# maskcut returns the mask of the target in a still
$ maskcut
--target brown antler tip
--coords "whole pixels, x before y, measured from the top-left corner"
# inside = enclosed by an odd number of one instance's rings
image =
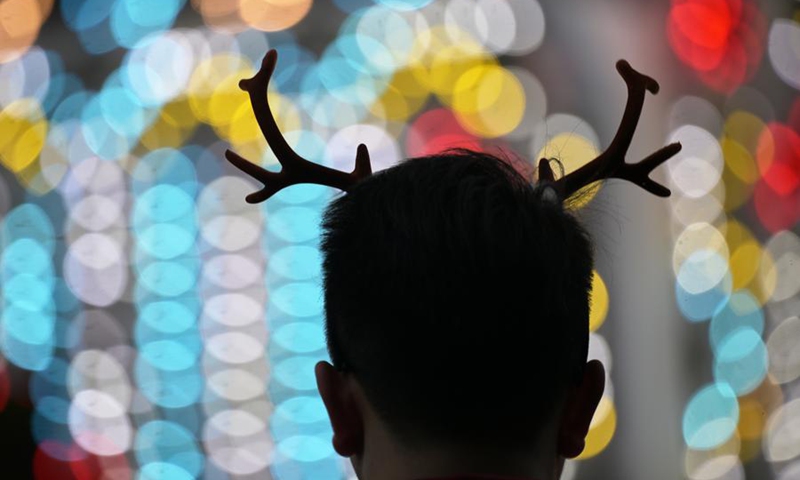
[[[271,48],[267,53],[263,59],[259,71],[252,77],[247,79],[243,79],[239,81],[238,85],[241,90],[249,92],[253,83],[257,78],[265,76],[267,81],[270,79],[275,67],[277,60],[277,50]]]
[[[660,88],[658,82],[652,78],[637,71],[630,65],[628,61],[621,59],[616,63],[616,67],[621,76],[628,82],[636,77],[640,79],[639,81],[643,82],[645,89],[653,94],[657,94]]]
[[[539,181],[545,181],[554,182],[555,180],[554,172],[553,171],[549,164],[549,160],[545,158],[541,158],[539,162],[538,167],[538,173]]]

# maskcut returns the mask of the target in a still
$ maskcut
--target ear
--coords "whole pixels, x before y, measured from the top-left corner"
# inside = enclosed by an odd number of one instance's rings
[[[346,378],[346,374],[336,370],[331,364],[325,361],[319,361],[315,367],[315,373],[318,389],[328,414],[333,430],[333,437],[332,441],[334,450],[343,457],[348,457],[360,453],[363,448],[364,431],[362,414],[353,391],[351,382]]]
[[[574,458],[581,454],[585,447],[585,439],[590,427],[591,421],[603,394],[605,383],[605,370],[603,364],[598,360],[591,360],[585,367],[583,377],[579,385],[570,389],[565,403],[558,434],[558,442],[557,446],[558,454],[566,458]]]

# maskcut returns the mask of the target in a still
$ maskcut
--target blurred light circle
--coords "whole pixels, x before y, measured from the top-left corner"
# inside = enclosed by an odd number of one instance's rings
[[[47,309],[52,305],[52,301],[51,297],[53,290],[54,284],[52,276],[46,276],[43,278],[27,273],[19,273],[12,276],[4,281],[4,290],[2,293],[2,297],[7,307],[17,307],[28,311],[37,312]]]
[[[127,178],[119,165],[113,162],[107,162],[91,154],[72,164],[60,188],[67,203],[74,205],[90,194],[97,194],[110,197],[121,206],[126,199],[126,188]]]
[[[182,371],[187,369],[194,365],[197,359],[197,353],[193,351],[181,342],[172,340],[155,340],[139,346],[139,350],[140,356],[157,369],[167,371]]]
[[[800,399],[795,399],[785,404],[774,412],[769,418],[767,422],[766,432],[763,443],[764,457],[771,462],[785,462],[793,459],[800,455],[800,439],[797,434],[800,429]]]
[[[107,229],[116,223],[122,215],[122,206],[113,199],[107,196],[91,194],[82,198],[72,208],[70,212],[70,218],[85,229],[98,232]]]
[[[800,351],[797,347],[800,343],[800,318],[795,315],[784,320],[772,331],[767,341],[767,349],[769,353],[769,368],[770,374],[774,377],[776,382],[782,384],[793,381],[800,377]]]
[[[242,402],[251,400],[263,394],[266,390],[265,382],[261,378],[246,370],[234,368],[228,368],[217,372],[209,376],[207,380],[207,387],[221,398],[235,402]]]
[[[176,31],[170,31],[146,37],[131,49],[122,70],[122,80],[141,101],[145,106],[160,106],[178,96],[185,90],[194,66],[194,58],[191,46],[181,33]]]
[[[354,37],[358,45],[362,47],[362,51],[365,56],[365,60],[370,63],[375,71],[380,71],[390,74],[394,72],[407,64],[414,42],[414,31],[408,17],[397,11],[381,5],[377,5],[360,11],[354,31]],[[387,55],[381,58],[371,58],[367,55],[368,47],[372,42],[377,42],[387,48]]]
[[[669,143],[680,142],[683,146],[682,150],[667,163],[673,182],[685,195],[697,198],[707,194],[721,178],[724,162],[720,145],[716,138],[703,128],[693,125],[685,125],[672,132],[669,138]]]
[[[253,259],[243,255],[235,254],[221,254],[204,263],[203,268],[203,277],[215,285],[224,289],[234,290],[244,288],[255,284],[263,280],[263,266],[258,264]]]
[[[403,11],[423,9],[422,8],[432,3],[433,0],[373,0],[378,3],[382,4],[390,8]]]
[[[754,156],[740,143],[729,137],[725,137],[720,141],[725,163],[722,179],[725,185],[725,197],[724,201],[726,211],[733,211],[745,204],[750,198],[753,192],[753,187],[759,177]]]
[[[176,223],[188,220],[192,225],[194,221],[194,200],[183,190],[173,185],[161,184],[152,187],[140,194],[134,207],[133,218],[134,228],[138,229],[153,223],[168,222]]]
[[[263,421],[251,413],[243,410],[225,410],[215,414],[206,421],[203,432],[203,443],[210,458],[219,469],[237,475],[251,475],[264,469],[272,463],[273,445],[267,433],[267,428]]]
[[[273,378],[282,385],[299,391],[312,390],[316,388],[316,382],[314,374],[314,366],[319,359],[313,357],[296,355],[285,359],[275,363],[273,373]]]
[[[670,131],[675,131],[686,125],[691,125],[696,126],[715,136],[721,135],[723,128],[723,119],[719,109],[708,100],[699,96],[686,95],[677,100],[672,106],[670,113],[669,121]]]
[[[687,292],[680,282],[676,280],[676,299],[679,309],[685,318],[693,322],[698,322],[708,320],[729,297],[732,291],[732,280],[730,274],[726,274],[718,283],[708,290],[698,294]]]
[[[133,432],[125,410],[114,398],[102,392],[95,390],[82,390],[72,400],[69,411],[69,428],[76,443],[88,452],[101,456],[119,455],[130,449]]]
[[[760,303],[748,290],[739,290],[732,293],[727,299],[714,313],[709,329],[709,339],[712,350],[715,354],[719,352],[720,345],[724,339],[739,329],[745,329],[752,330],[758,337],[764,332],[764,315]]]
[[[407,157],[423,156],[438,153],[451,148],[469,148],[481,151],[480,140],[474,135],[466,131],[463,126],[459,123],[451,110],[444,108],[437,108],[425,112],[417,117],[408,128],[405,147]]]
[[[592,286],[590,301],[589,329],[592,332],[596,331],[604,322],[607,316],[609,300],[608,291],[604,281],[597,271],[593,269]]]
[[[201,232],[205,240],[211,245],[223,251],[229,252],[233,252],[244,249],[254,244],[258,239],[261,232],[260,223],[253,222],[250,218],[236,215],[221,215],[204,224],[201,228]]]
[[[158,189],[149,195],[165,196],[172,195],[179,196],[183,194],[191,200],[197,192],[197,173],[195,167],[195,160],[189,158],[183,151],[170,148],[159,148],[148,153],[140,158],[133,167],[130,172],[133,193],[140,195],[156,187]]]
[[[351,171],[355,164],[355,156],[358,145],[362,143],[367,146],[372,160],[372,167],[373,173],[390,167],[398,163],[401,158],[400,152],[395,138],[382,128],[372,125],[358,124],[343,128],[331,137],[325,149],[325,156],[332,167],[337,169]]]
[[[304,245],[290,245],[273,252],[270,256],[267,269],[291,280],[311,280],[309,279],[320,277],[322,273],[322,256],[319,250],[315,247]]]
[[[274,421],[280,421],[284,420],[293,424],[313,424],[321,422],[328,422],[328,417],[324,405],[320,398],[308,396],[297,396],[288,399],[279,404],[274,411]]]
[[[192,289],[197,283],[198,276],[197,267],[186,262],[168,261],[157,261],[149,264],[140,270],[138,278],[138,285],[150,292],[166,297],[177,297],[184,294]]]
[[[716,480],[734,467],[736,463],[739,463],[739,454],[741,450],[741,442],[738,435],[732,435],[729,440],[714,449],[700,450],[687,447],[685,453],[684,462],[685,472],[688,478],[692,480]]]
[[[220,53],[198,62],[192,74],[186,92],[191,108],[198,120],[213,125],[211,106],[212,100],[216,100],[218,107],[222,107],[225,101],[229,102],[231,97],[238,100],[235,104],[229,103],[220,121],[227,123],[232,121],[231,114],[242,104],[247,102],[247,94],[237,89],[238,80],[248,77],[252,72],[253,68],[249,60],[239,55],[227,53]],[[220,96],[222,91],[228,97]],[[273,105],[272,97],[269,105]]]
[[[139,305],[139,313],[137,319],[137,326],[147,327],[162,334],[176,334],[184,332],[194,327],[195,323],[196,315],[189,307],[177,301],[162,300],[164,301],[154,301],[143,305]]]
[[[517,35],[517,31],[532,28],[536,34],[536,28],[544,25],[535,24],[531,25],[527,23],[529,19],[525,17],[526,25],[524,29],[517,26],[517,18],[525,18],[521,17],[515,18],[515,13],[508,1],[478,0],[473,5],[470,12],[473,18],[474,27],[468,31],[481,41],[488,49],[497,54],[505,53],[511,46]],[[540,19],[534,16],[533,21]]]
[[[324,439],[317,436],[305,435],[294,435],[278,442],[276,447],[279,452],[289,458],[296,461],[309,463],[319,461],[327,457],[331,456],[335,453],[331,443],[327,438]]]
[[[54,0],[11,0],[0,3],[0,64],[6,63],[16,59],[27,51],[37,39],[40,29],[52,10]]]
[[[197,206],[201,223],[206,224],[218,216],[225,215],[234,215],[243,216],[255,222],[261,216],[260,212],[250,205],[242,201],[241,192],[255,191],[257,187],[250,181],[241,177],[229,176],[223,176],[207,184],[198,197]]]
[[[701,223],[714,224],[723,212],[723,204],[713,195],[708,195],[696,198],[689,197],[681,195],[673,195],[669,198],[672,204],[672,210],[673,218],[679,221],[681,226],[685,227],[695,223]],[[683,232],[683,228],[679,229]]]
[[[194,404],[199,400],[203,392],[204,382],[199,368],[194,364],[188,369],[181,371],[170,371],[157,368],[141,356],[136,359],[134,370],[136,381],[140,392],[148,401],[156,405],[167,408],[180,408]],[[153,358],[158,364],[160,358]]]
[[[4,132],[0,142],[0,163],[12,172],[17,173],[30,166],[38,157],[44,147],[47,135],[48,123],[40,104],[37,100],[30,98],[22,98],[14,101],[0,111],[0,129]]]
[[[739,418],[739,409],[736,395],[729,385],[722,383],[714,383],[703,388],[692,397],[686,406],[683,417],[683,434],[686,444],[691,448],[701,450],[713,449],[724,443],[735,433]]]
[[[800,188],[800,135],[789,126],[776,122],[771,122],[762,130],[758,140],[756,156],[758,168],[764,182],[777,194],[784,197],[797,192]]]
[[[524,115],[526,102],[525,92],[519,80],[510,72],[502,67],[494,65],[477,65],[461,74],[456,81],[452,95],[452,106],[456,117],[466,130],[481,137],[494,138],[507,134],[518,127]]]
[[[692,480],[745,480],[745,471],[739,456],[735,455],[722,455],[710,458],[702,464],[698,465],[688,477]]]
[[[534,132],[536,128],[545,118],[547,105],[547,97],[545,89],[539,80],[531,73],[527,70],[521,67],[511,66],[507,70],[513,74],[521,84],[525,99],[523,116],[516,128],[506,134],[506,138],[513,140],[521,140],[529,138]]]
[[[284,30],[293,26],[303,19],[310,10],[313,0],[238,0],[241,19],[251,27],[262,31],[271,32]]]
[[[144,466],[159,462],[179,467],[185,471],[189,478],[195,478],[200,475],[204,467],[205,457],[198,447],[196,437],[184,427],[174,422],[161,420],[153,420],[141,426],[136,433],[134,445],[136,458],[139,464]],[[172,475],[157,478],[178,478]]]
[[[275,330],[271,337],[277,344],[294,353],[309,353],[320,350],[325,349],[325,340],[323,327],[317,323],[305,322],[293,322],[282,326]]]
[[[197,477],[175,463],[163,462],[151,462],[142,465],[136,480],[195,480]]]
[[[265,346],[253,337],[244,333],[235,331],[216,335],[206,340],[205,345],[206,351],[222,362],[230,364],[243,364],[251,362],[263,357],[265,352]]]
[[[528,54],[538,49],[543,42],[545,34],[545,17],[540,3],[536,0],[518,0],[505,2],[512,16],[517,19],[521,19],[523,27],[518,25],[510,42],[500,53],[520,56]],[[493,6],[491,1],[480,0],[479,4],[482,8],[491,10]],[[495,28],[502,28],[495,16],[489,15]],[[495,30],[490,28],[490,32]]]
[[[296,243],[305,242],[318,239],[320,235],[320,231],[321,211],[305,207],[293,206],[285,207],[273,212],[267,222],[267,228],[270,234],[288,242]]]
[[[751,392],[763,381],[767,373],[768,361],[768,351],[758,332],[746,327],[735,330],[721,340],[715,356],[714,367],[714,376],[716,381],[720,383],[727,383],[737,395],[743,395]]]
[[[756,214],[761,224],[771,233],[792,228],[800,219],[800,187],[786,195],[780,194],[769,185],[766,180],[762,179],[756,184],[753,196]],[[792,182],[797,178],[793,175],[788,175],[787,179]],[[784,182],[779,180],[779,176],[775,174],[771,177],[778,182]]]
[[[718,286],[729,273],[728,264],[724,258],[714,251],[704,249],[696,251],[687,258],[681,265],[677,275],[677,281],[687,293],[697,295],[711,290]]]
[[[41,244],[30,238],[21,238],[7,243],[4,250],[0,254],[0,278],[7,279],[13,278],[15,275],[24,273],[45,279],[54,276],[52,261],[49,253],[43,248]]]
[[[6,81],[9,87],[7,91],[0,93],[0,110],[18,98],[27,97],[35,99],[44,106],[47,93],[57,85],[51,85],[51,78],[59,74],[59,68],[64,69],[57,63],[51,67],[48,57],[48,52],[52,56],[57,54],[43,50],[39,47],[33,46],[22,56],[13,61],[4,64],[0,60],[0,81]]]
[[[323,294],[321,285],[317,282],[292,282],[273,289],[271,300],[274,305],[282,311],[290,315],[297,317],[309,317],[320,315],[323,310]]]
[[[50,254],[55,250],[55,234],[53,225],[47,213],[40,207],[31,203],[25,203],[15,207],[6,214],[1,225],[2,229],[0,231],[6,239],[30,238],[35,241]]]
[[[137,240],[137,246],[145,251],[154,258],[161,260],[170,260],[188,253],[195,244],[195,239],[194,232],[189,231],[181,226],[169,223],[156,223],[139,232]]]
[[[582,460],[594,457],[604,450],[608,445],[613,437],[616,429],[617,417],[616,409],[612,399],[604,395],[601,399],[590,424],[588,433],[585,440],[586,443],[583,452],[575,459]]]
[[[94,390],[108,395],[126,410],[130,404],[132,393],[132,388],[124,367],[112,356],[102,351],[91,349],[82,351],[71,360],[68,376],[68,386],[70,393],[74,396],[82,390]]]
[[[696,256],[700,251],[707,252],[703,255],[710,256],[713,252],[726,263],[726,270],[729,257],[728,245],[725,238],[721,232],[712,224],[705,222],[699,222],[687,226],[675,241],[673,252],[673,272],[678,275],[683,265],[689,257]],[[699,262],[699,256],[694,259]]]
[[[230,327],[241,327],[255,323],[263,320],[265,312],[263,306],[253,298],[243,293],[222,293],[206,299],[203,308],[203,315],[222,325]]]
[[[773,301],[782,301],[795,296],[800,292],[800,238],[792,231],[785,230],[777,233],[768,240],[765,246],[765,253],[769,253],[773,259],[775,272],[777,276],[777,280],[774,292],[771,297]]]
[[[64,260],[64,277],[68,286],[74,295],[88,304],[103,307],[113,304],[121,298],[127,285],[127,261],[122,253],[120,245],[107,235],[99,233],[88,233],[78,238],[69,248]]]
[[[800,48],[797,47],[800,42],[800,26],[795,20],[780,18],[775,18],[772,23],[769,33],[768,48],[768,54],[772,68],[783,81],[794,88],[800,90]]]

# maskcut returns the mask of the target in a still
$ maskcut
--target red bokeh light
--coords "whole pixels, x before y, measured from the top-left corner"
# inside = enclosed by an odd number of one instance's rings
[[[415,119],[408,129],[406,137],[406,156],[411,157],[423,156],[438,153],[451,148],[467,148],[483,152],[483,147],[479,138],[468,132],[460,125],[452,111],[445,108],[437,108],[426,112]]]
[[[667,36],[673,50],[681,61],[697,72],[701,81],[718,92],[731,93],[753,76],[763,57],[767,24],[764,16],[750,0],[673,0],[667,22]]]

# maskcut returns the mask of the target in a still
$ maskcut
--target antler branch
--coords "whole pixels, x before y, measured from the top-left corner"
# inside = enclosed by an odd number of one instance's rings
[[[666,197],[671,194],[669,189],[649,178],[650,172],[680,151],[682,145],[676,142],[660,149],[636,164],[625,164],[625,156],[628,150],[642,111],[646,91],[656,94],[659,89],[658,83],[653,79],[634,70],[626,60],[619,60],[615,66],[628,86],[628,99],[621,123],[615,136],[608,148],[593,160],[575,171],[561,178],[555,182],[556,187],[561,191],[563,198],[567,198],[580,189],[596,181],[608,178],[618,178],[627,180],[658,196]],[[539,161],[540,178],[552,178],[553,175],[546,158]]]
[[[323,166],[309,161],[300,156],[289,146],[278,127],[269,105],[267,95],[268,85],[277,61],[277,51],[273,49],[266,54],[256,75],[249,79],[242,79],[238,86],[249,94],[251,105],[261,131],[282,167],[280,172],[271,172],[247,160],[230,150],[226,150],[225,157],[236,167],[264,184],[264,188],[247,196],[246,201],[252,204],[264,201],[285,187],[302,183],[314,183],[334,187],[345,191],[362,178],[369,176],[372,172],[368,150],[364,144],[359,144],[357,148],[355,167],[352,173],[348,173]]]

